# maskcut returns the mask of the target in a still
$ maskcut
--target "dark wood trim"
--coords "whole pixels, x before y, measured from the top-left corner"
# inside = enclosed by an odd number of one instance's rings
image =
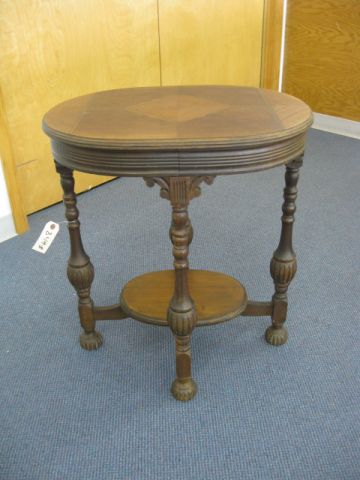
[[[219,151],[208,148],[200,152],[191,148],[185,152],[178,152],[171,150],[160,149],[152,151],[133,151],[117,149],[113,150],[74,146],[57,140],[52,140],[52,151],[57,162],[71,169],[88,173],[116,176],[149,176],[153,177],[168,176],[211,176],[254,172],[271,168],[284,164],[300,156],[304,150],[306,131],[313,121],[310,115],[308,124],[304,126],[304,132],[289,139],[277,141],[276,143],[269,141],[267,145],[241,149],[240,148],[224,149]]]

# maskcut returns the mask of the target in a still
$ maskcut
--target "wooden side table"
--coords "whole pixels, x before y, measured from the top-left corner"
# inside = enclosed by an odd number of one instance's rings
[[[102,337],[95,327],[98,320],[131,318],[144,322],[161,326],[169,326],[175,336],[176,350],[176,376],[170,390],[176,399],[186,401],[196,394],[197,386],[191,375],[190,335],[195,326],[204,326],[226,321],[241,315],[254,316],[271,315],[272,323],[264,334],[271,345],[281,345],[286,342],[288,334],[284,326],[287,313],[287,289],[296,272],[296,258],[292,245],[292,235],[299,171],[302,161],[306,133],[312,122],[312,115],[309,107],[296,98],[269,90],[228,86],[190,86],[186,87],[162,87],[123,89],[100,92],[76,98],[57,105],[46,114],[43,121],[43,129],[50,138],[57,171],[60,175],[70,236],[71,250],[67,272],[70,281],[77,291],[80,321],[84,331],[80,338],[80,345],[87,350],[97,349],[102,343]],[[174,270],[147,273],[133,279],[124,286],[119,303],[108,307],[95,306],[89,294],[95,271],[82,245],[79,217],[74,190],[73,170],[105,175],[143,177],[148,186],[159,185],[161,197],[170,201],[172,212],[170,235],[173,246]],[[254,172],[286,164],[284,199],[280,241],[271,261],[270,270],[276,288],[271,302],[248,301],[245,287],[232,277],[221,273],[189,269],[188,254],[193,232],[188,213],[189,201],[201,194],[200,183],[211,184],[216,176]]]

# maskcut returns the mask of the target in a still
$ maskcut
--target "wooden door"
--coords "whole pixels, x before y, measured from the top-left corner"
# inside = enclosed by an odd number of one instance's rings
[[[162,85],[219,84],[227,84],[253,86],[259,86],[260,79],[263,12],[264,0],[224,0],[220,1],[210,0],[159,0],[159,15]]]
[[[61,197],[59,182],[51,158],[49,140],[41,131],[41,120],[46,111],[63,100],[94,91],[130,86],[159,85],[159,50],[156,0],[48,0],[0,0],[0,91],[3,109],[2,128],[6,128],[11,147],[2,152],[2,162],[13,162],[25,213],[33,212],[59,201]],[[85,174],[76,174],[77,191],[83,191],[108,179]]]

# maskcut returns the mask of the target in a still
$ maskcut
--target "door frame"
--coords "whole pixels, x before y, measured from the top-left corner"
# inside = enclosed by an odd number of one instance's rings
[[[17,179],[17,171],[8,126],[6,112],[1,89],[0,90],[0,158],[2,165],[7,191],[12,213],[15,229],[18,234],[24,233],[28,230],[29,226],[23,203],[19,186]]]
[[[263,24],[261,65],[260,84],[261,87],[275,90],[279,90],[279,86],[281,62],[281,57],[283,30],[283,17],[286,12],[285,6],[286,0],[264,0],[264,9]]]

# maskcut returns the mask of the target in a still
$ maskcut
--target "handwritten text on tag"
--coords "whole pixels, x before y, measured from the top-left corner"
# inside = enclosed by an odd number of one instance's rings
[[[48,249],[56,236],[59,230],[59,224],[55,223],[56,222],[49,221],[45,226],[39,237],[32,248],[34,250],[40,253],[45,254]]]

